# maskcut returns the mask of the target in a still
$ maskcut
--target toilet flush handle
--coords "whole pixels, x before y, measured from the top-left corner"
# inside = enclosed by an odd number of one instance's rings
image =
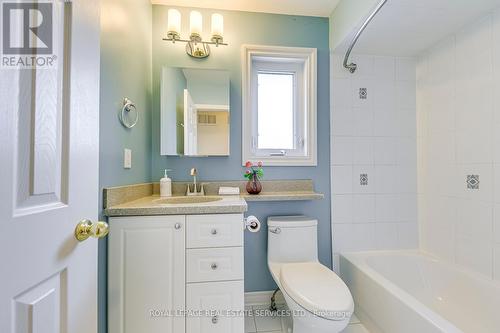
[[[269,229],[270,232],[276,234],[280,234],[281,232],[281,230],[278,226],[277,228],[271,229]]]

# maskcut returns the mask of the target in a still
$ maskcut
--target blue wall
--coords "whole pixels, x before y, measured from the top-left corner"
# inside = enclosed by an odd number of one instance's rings
[[[101,59],[100,82],[100,145],[99,178],[100,188],[121,185],[147,182],[151,181],[151,42],[151,22],[152,8],[149,0],[101,0]],[[106,291],[107,271],[107,245],[106,240],[99,240],[99,261],[98,272],[99,276],[98,305],[98,332],[103,333],[107,331]],[[118,120],[118,113],[122,106],[123,97],[127,97],[136,103],[140,116],[138,124],[131,130],[124,128]],[[132,169],[123,169],[123,148],[132,148]],[[102,190],[98,201],[102,204]],[[99,212],[101,219],[103,212]]]
[[[163,168],[174,169],[170,174],[173,180],[190,180],[189,171],[191,167],[197,167],[200,180],[233,180],[242,179],[241,150],[241,44],[254,44],[318,48],[318,167],[265,167],[265,179],[314,179],[316,190],[325,194],[325,199],[320,201],[272,203],[249,203],[249,212],[264,221],[269,215],[290,214],[305,214],[319,219],[319,260],[331,268],[330,196],[329,113],[329,23],[327,18],[321,18],[216,10],[224,15],[225,39],[230,45],[226,47],[212,48],[212,54],[209,58],[201,60],[193,59],[186,54],[182,43],[173,44],[161,40],[165,36],[167,20],[167,11],[170,7],[159,5],[153,5],[153,55],[152,176],[155,181],[161,178]],[[164,66],[223,69],[230,71],[231,117],[231,153],[229,157],[200,158],[186,157],[167,157],[159,155],[160,147],[160,87],[161,69]],[[259,234],[245,233],[245,291],[274,290],[275,284],[267,269],[267,229],[265,225]],[[188,36],[189,8],[179,8],[183,17],[182,33],[183,37]],[[214,10],[201,10],[204,21],[204,32],[210,32],[210,17]]]

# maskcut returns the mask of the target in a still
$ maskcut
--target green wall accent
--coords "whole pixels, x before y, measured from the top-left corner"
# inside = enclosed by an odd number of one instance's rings
[[[165,142],[162,152],[170,155],[179,152],[183,152],[183,147],[184,143],[182,134],[180,130],[180,125],[183,121],[184,99],[184,91],[187,87],[187,81],[184,75],[182,68],[172,67],[165,67],[163,70],[163,76],[165,80],[163,83],[163,88],[166,96],[170,96],[173,98],[168,98],[163,105],[164,109],[163,112],[164,120],[161,124],[161,141]]]
[[[152,7],[149,0],[101,0],[101,59],[100,82],[100,143],[99,180],[101,192],[99,198],[100,205],[102,205],[102,188],[112,186],[146,182],[151,181],[151,41]],[[107,245],[106,240],[99,240],[99,249],[98,332],[103,333],[107,331],[106,287],[107,273]],[[125,96],[135,102],[139,111],[139,123],[132,129],[125,129],[119,121],[118,114],[122,106],[122,101]],[[127,170],[123,168],[123,148],[132,148],[132,169]]]
[[[276,287],[267,269],[267,229],[264,223],[269,215],[288,215],[303,214],[318,218],[319,222],[319,260],[331,268],[330,196],[329,107],[329,29],[328,18],[283,15],[202,9],[203,21],[204,39],[209,39],[211,13],[218,12],[224,15],[224,37],[230,46],[212,47],[212,54],[209,58],[201,60],[189,57],[185,52],[185,44],[181,43],[174,44],[162,40],[166,33],[168,6],[153,5],[153,61],[152,176],[155,181],[160,179],[165,168],[174,169],[169,174],[174,180],[190,180],[189,171],[192,166],[198,168],[200,180],[234,180],[241,179],[244,171],[241,160],[241,44],[250,44],[318,48],[318,167],[265,167],[265,179],[313,179],[317,191],[325,193],[325,199],[317,201],[299,202],[249,203],[249,212],[262,220],[264,227],[259,234],[245,233],[245,291],[271,290]],[[229,157],[213,157],[205,158],[160,156],[160,87],[161,71],[163,66],[228,70],[230,79],[231,139],[231,151]],[[190,8],[178,8],[182,14],[182,37],[187,39]]]
[[[327,18],[322,18],[227,11],[217,11],[225,16],[225,40],[231,44],[227,47],[212,48],[212,55],[206,60],[196,60],[185,54],[183,43],[171,44],[161,40],[165,35],[168,7],[150,4],[149,0],[102,0],[100,135],[100,188],[104,187],[152,181],[157,181],[165,168],[175,169],[171,174],[174,180],[189,180],[189,168],[195,165],[199,170],[201,180],[233,180],[242,178],[241,153],[241,44],[259,44],[283,46],[314,47],[318,49],[318,167],[266,167],[266,179],[313,179],[319,192],[325,193],[325,199],[319,201],[275,203],[253,203],[249,205],[250,212],[265,221],[268,215],[306,214],[319,219],[319,260],[331,268],[329,153],[329,27]],[[160,156],[160,86],[161,68],[166,65],[170,66],[229,70],[231,83],[231,153],[230,157],[194,158]],[[267,269],[267,230],[265,226],[259,234],[245,234],[245,253],[246,291],[270,290],[276,287]],[[106,241],[99,241],[99,333],[107,332],[106,262],[107,252]],[[128,97],[136,103],[140,112],[139,124],[131,130],[126,129],[118,122],[118,113],[121,108],[123,97]],[[133,149],[132,170],[123,169],[123,148]],[[183,36],[188,36],[189,8],[179,8],[182,13]],[[204,20],[204,32],[210,32],[210,15],[214,10],[201,10]]]

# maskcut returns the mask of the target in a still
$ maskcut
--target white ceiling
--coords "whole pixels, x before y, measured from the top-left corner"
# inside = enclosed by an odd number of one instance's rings
[[[154,4],[162,4],[172,6],[176,6],[230,10],[240,11],[259,12],[282,14],[327,17],[332,13],[340,0],[253,0],[150,0]]]
[[[411,56],[416,55],[435,44],[442,39],[484,15],[493,8],[500,6],[500,0],[389,0],[366,29],[355,48],[354,53],[366,54]]]

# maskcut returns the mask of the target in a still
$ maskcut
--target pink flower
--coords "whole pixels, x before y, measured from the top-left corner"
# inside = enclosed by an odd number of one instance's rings
[[[253,166],[253,165],[251,161],[247,161],[245,165],[248,169],[249,168]]]
[[[263,166],[263,162],[261,161],[258,162],[258,167],[262,167]]]
[[[249,174],[252,172],[250,170],[245,170],[247,171],[244,173]]]

